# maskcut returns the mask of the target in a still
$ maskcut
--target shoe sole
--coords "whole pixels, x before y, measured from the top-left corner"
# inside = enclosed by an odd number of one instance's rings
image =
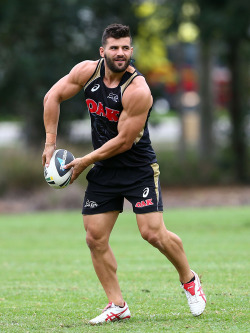
[[[128,316],[130,317],[120,318],[119,319],[117,318],[111,321],[109,320],[110,321],[105,321],[97,323],[92,323],[90,320],[89,324],[92,326],[96,326],[110,323],[123,320],[128,320],[132,317]]]

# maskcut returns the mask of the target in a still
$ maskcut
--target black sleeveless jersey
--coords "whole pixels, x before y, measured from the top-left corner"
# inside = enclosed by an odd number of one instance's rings
[[[99,148],[108,141],[118,135],[117,127],[120,115],[123,110],[122,97],[125,90],[135,77],[141,74],[135,69],[134,73],[125,72],[119,84],[116,88],[107,88],[103,81],[105,73],[104,59],[102,57],[99,61],[95,71],[84,87],[85,97],[91,121],[92,137],[92,141],[94,149],[98,149]],[[144,127],[129,150],[108,159],[96,162],[95,164],[107,167],[133,167],[156,163],[156,156],[150,142],[148,127],[148,120],[151,110],[150,110]]]

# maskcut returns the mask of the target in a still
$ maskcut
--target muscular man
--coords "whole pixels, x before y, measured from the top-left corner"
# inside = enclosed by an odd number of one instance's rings
[[[144,78],[131,64],[131,58],[133,50],[129,27],[118,24],[112,24],[106,28],[103,34],[100,50],[100,61],[84,61],[78,64],[52,87],[46,95],[44,101],[44,121],[46,132],[46,141],[43,156],[43,165],[50,163],[50,159],[55,149],[60,106],[61,102],[74,96],[83,88],[91,121],[94,151],[84,156],[76,159],[65,167],[73,169],[71,183],[90,165],[94,165],[87,175],[88,184],[83,204],[83,219],[86,232],[86,240],[90,250],[94,268],[107,296],[109,302],[100,315],[89,321],[94,325],[116,320],[130,318],[130,312],[121,292],[117,276],[117,263],[109,244],[109,237],[119,214],[123,209],[123,201],[125,197],[131,202],[142,237],[155,247],[175,266],[187,298],[190,309],[194,316],[200,315],[205,309],[206,299],[201,287],[198,275],[190,269],[183,247],[181,239],[176,235],[166,229],[163,219],[163,209],[159,177],[160,172],[155,153],[151,145],[147,125],[153,101],[150,90]]]

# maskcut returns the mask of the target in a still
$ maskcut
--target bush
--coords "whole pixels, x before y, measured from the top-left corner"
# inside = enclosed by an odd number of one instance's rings
[[[167,186],[216,185],[223,185],[235,183],[235,175],[232,160],[232,154],[227,150],[221,150],[217,152],[213,163],[209,164],[201,163],[195,151],[189,151],[184,159],[177,150],[161,150],[157,152],[157,157],[161,173],[160,178],[162,187]],[[43,174],[42,159],[42,148],[17,148],[12,147],[7,149],[0,149],[1,156],[0,167],[1,171],[0,176],[0,196],[4,196],[7,192],[12,191],[25,192],[32,190],[39,190],[39,188],[44,186],[45,182]],[[58,148],[65,147],[77,157],[87,154],[93,148],[89,145],[70,145],[67,143],[59,143]],[[87,170],[79,178],[77,181],[80,186],[86,186],[86,174]]]
[[[230,184],[235,182],[235,177],[232,163],[228,163],[228,159],[225,158],[225,154],[221,151],[217,153],[217,157],[210,164],[200,161],[197,152],[193,151],[188,151],[185,157],[181,156],[179,152],[175,150],[171,151],[157,151],[157,158],[160,168],[161,173],[160,178],[162,186],[176,186],[209,185],[213,185],[217,184],[221,185]]]
[[[15,191],[22,192],[26,192],[32,190],[37,190],[45,184],[43,173],[42,158],[42,154],[43,148],[29,148],[29,149],[22,147],[10,147],[6,148],[0,148],[1,159],[0,166],[1,171],[0,176],[0,196],[4,196],[8,192]],[[82,156],[85,154],[84,149],[79,150],[77,146],[74,149],[67,144],[59,144],[58,147],[65,147],[69,150],[76,156]],[[86,184],[85,177],[79,177],[80,184]]]
[[[1,185],[0,190],[0,196],[10,190],[28,190],[35,187],[40,186],[44,180],[43,177],[43,170],[41,162],[41,152],[30,150],[14,148],[10,148],[6,149],[1,149],[1,168],[0,181]]]

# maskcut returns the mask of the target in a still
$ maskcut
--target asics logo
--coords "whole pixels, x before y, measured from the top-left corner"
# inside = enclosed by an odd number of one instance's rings
[[[106,322],[111,321],[117,320],[130,318],[130,315],[124,317],[120,317],[127,311],[128,308],[126,308],[126,309],[122,311],[119,313],[110,312],[110,314],[107,314],[107,316],[105,320]]]
[[[149,192],[149,188],[147,186],[143,191],[143,196],[144,198],[148,196]]]
[[[93,92],[94,92],[99,89],[100,85],[99,84],[95,84],[91,90]]]
[[[205,302],[206,302],[206,298],[204,293],[203,292],[201,285],[198,290],[199,293],[200,291],[199,297],[200,295]]]

